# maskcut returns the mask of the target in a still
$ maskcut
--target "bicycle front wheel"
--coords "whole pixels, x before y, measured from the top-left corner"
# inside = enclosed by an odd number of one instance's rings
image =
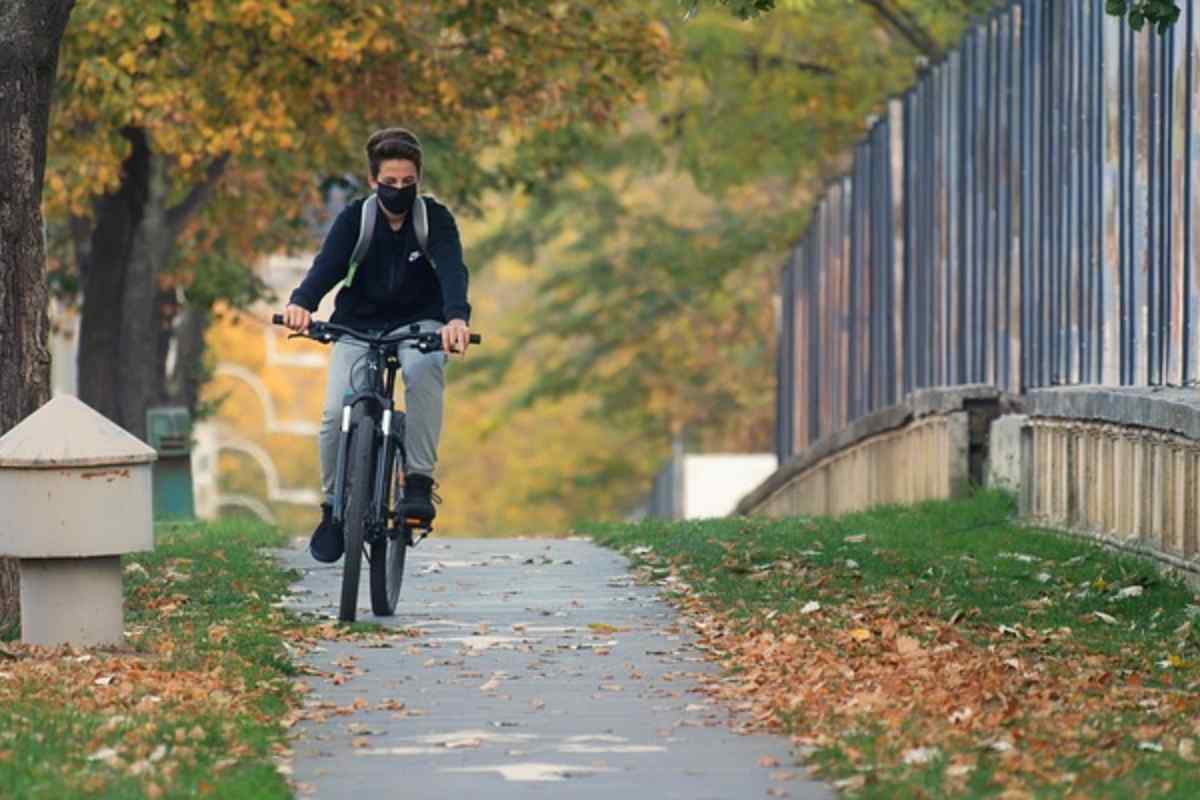
[[[339,621],[352,622],[356,619],[357,603],[372,481],[374,475],[375,437],[374,421],[361,404],[353,409],[349,434],[351,438],[348,454],[346,481],[346,500],[344,517],[345,554],[343,568]]]

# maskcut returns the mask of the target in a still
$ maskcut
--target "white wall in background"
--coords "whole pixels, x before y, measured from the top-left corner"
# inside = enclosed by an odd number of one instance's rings
[[[683,516],[687,519],[694,519],[726,516],[732,513],[739,500],[759,485],[776,470],[777,460],[775,454],[707,454],[703,455],[686,455],[683,460]]]

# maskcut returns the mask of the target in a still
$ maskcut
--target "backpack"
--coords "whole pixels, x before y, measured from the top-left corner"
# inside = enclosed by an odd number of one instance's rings
[[[359,265],[365,258],[370,247],[378,213],[378,197],[372,193],[363,203],[361,211],[360,228],[357,241],[351,256],[346,278],[343,282],[344,287],[350,287]],[[436,265],[428,251],[428,219],[426,203],[423,197],[419,195],[414,200],[412,212],[415,231],[419,246],[422,252],[436,271]]]

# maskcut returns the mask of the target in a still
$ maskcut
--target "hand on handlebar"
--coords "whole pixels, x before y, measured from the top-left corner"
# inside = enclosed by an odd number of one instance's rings
[[[448,353],[456,353],[465,356],[472,338],[467,323],[461,319],[453,319],[440,330],[443,348]]]
[[[298,329],[290,324],[285,314],[273,314],[271,324],[284,325],[299,331],[295,336],[305,336],[326,344],[334,342],[345,335],[372,346],[385,345],[406,342],[425,353],[446,349],[447,336],[458,336],[457,331],[447,334],[446,330],[421,333],[413,326],[406,330],[398,330],[388,334],[377,332],[364,332],[334,323],[312,320],[309,312],[295,306],[288,306],[288,312],[295,308],[304,313],[303,327]],[[463,352],[469,344],[481,344],[482,338],[480,334],[470,333],[463,321],[457,320],[458,325],[454,327],[462,333],[461,350],[448,352]]]
[[[283,316],[283,324],[290,329],[298,333],[307,333],[312,321],[311,313],[306,309],[294,304],[289,304],[285,309]]]

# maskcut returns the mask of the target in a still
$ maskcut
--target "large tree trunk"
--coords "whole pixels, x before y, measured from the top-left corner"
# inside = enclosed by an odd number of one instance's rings
[[[59,46],[74,0],[6,0],[0,6],[0,224],[0,435],[41,406],[50,397],[50,369],[47,283],[41,198],[50,103],[57,64]],[[0,629],[9,626],[17,619],[19,597],[15,562],[0,559]]]
[[[168,207],[168,162],[154,151],[144,129],[130,128],[122,132],[132,146],[123,166],[120,189],[98,200],[86,258],[79,258],[83,296],[79,350],[79,390],[81,399],[135,435],[145,438],[145,410],[168,399],[166,360],[175,310],[173,296],[162,292],[158,279],[168,264],[184,224],[206,198],[223,171],[225,160],[219,160],[179,206]]]

